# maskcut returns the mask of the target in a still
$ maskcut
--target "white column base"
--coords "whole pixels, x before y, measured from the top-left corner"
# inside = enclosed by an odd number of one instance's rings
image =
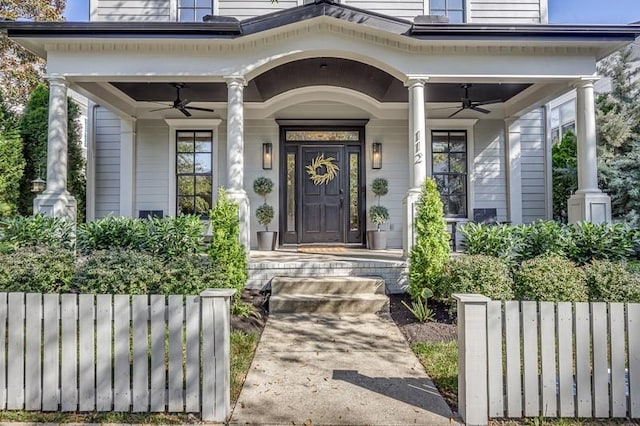
[[[601,223],[607,223],[611,222],[611,199],[607,194],[600,192],[582,192],[578,191],[568,199],[568,223],[584,222]]]
[[[75,224],[77,216],[77,203],[75,198],[67,191],[55,193],[45,191],[37,196],[34,200],[34,214],[43,214],[48,216],[68,219]]]
[[[420,188],[411,188],[403,199],[403,255],[406,259],[409,255],[415,242],[414,224],[416,205],[420,197],[421,192]]]
[[[246,254],[249,254],[250,248],[250,205],[248,196],[244,190],[228,190],[227,193],[229,199],[237,203],[239,207],[240,232],[239,239],[240,243],[244,246]]]

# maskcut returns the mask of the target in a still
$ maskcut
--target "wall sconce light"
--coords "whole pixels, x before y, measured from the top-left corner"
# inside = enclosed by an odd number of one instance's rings
[[[272,168],[272,143],[268,142],[270,143],[263,143],[262,148],[262,155],[263,153],[262,162],[262,168],[265,170],[271,170]]]
[[[46,182],[42,179],[38,177],[38,178],[35,179],[31,181],[31,192],[38,194],[44,191],[46,187]]]
[[[381,169],[382,165],[382,143],[378,142],[372,144],[372,169]]]

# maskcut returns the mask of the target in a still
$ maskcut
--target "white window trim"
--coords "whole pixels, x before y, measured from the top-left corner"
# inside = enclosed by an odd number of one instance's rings
[[[473,220],[473,208],[475,199],[474,188],[475,177],[474,162],[475,158],[474,143],[474,127],[478,120],[476,119],[426,119],[426,127],[429,161],[432,162],[432,131],[436,131],[461,130],[466,131],[467,135],[467,191],[467,218],[456,218],[457,221]]]
[[[469,12],[471,0],[464,0],[464,6],[463,4],[464,10],[464,22],[462,23],[469,23],[470,21],[470,14]],[[431,0],[423,0],[423,15],[430,15],[430,4]],[[542,0],[540,1],[545,1],[546,3],[546,0]]]
[[[211,131],[213,140],[212,149],[212,168],[214,169],[212,175],[212,182],[213,188],[212,199],[216,201],[219,182],[219,158],[215,155],[218,151],[218,128],[221,123],[222,119],[167,119],[163,120],[169,125],[169,162],[168,166],[169,174],[168,203],[167,215],[175,217],[176,213],[177,196],[176,191],[177,182],[176,171],[176,132],[183,130],[187,131],[192,130],[202,130]]]

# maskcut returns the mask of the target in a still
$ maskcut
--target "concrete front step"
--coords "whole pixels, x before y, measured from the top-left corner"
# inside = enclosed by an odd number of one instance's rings
[[[354,313],[374,313],[382,311],[388,312],[389,306],[389,300],[387,296],[383,294],[298,294],[295,293],[291,294],[273,294],[269,300],[269,309],[270,313],[333,313],[337,314]]]
[[[272,295],[291,294],[305,295],[324,294],[349,295],[364,294],[384,294],[385,290],[385,280],[380,277],[355,277],[346,276],[342,277],[274,277],[271,283]]]

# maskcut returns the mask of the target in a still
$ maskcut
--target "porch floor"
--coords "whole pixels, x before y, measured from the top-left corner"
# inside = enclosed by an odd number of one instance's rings
[[[277,276],[285,277],[368,276],[374,276],[384,278],[386,286],[386,293],[400,293],[405,291],[406,286],[407,264],[403,258],[401,249],[394,249],[375,251],[359,248],[338,248],[315,246],[314,247],[284,248],[274,251],[251,251],[249,263],[249,276],[246,287],[252,289],[268,290],[272,279]]]

